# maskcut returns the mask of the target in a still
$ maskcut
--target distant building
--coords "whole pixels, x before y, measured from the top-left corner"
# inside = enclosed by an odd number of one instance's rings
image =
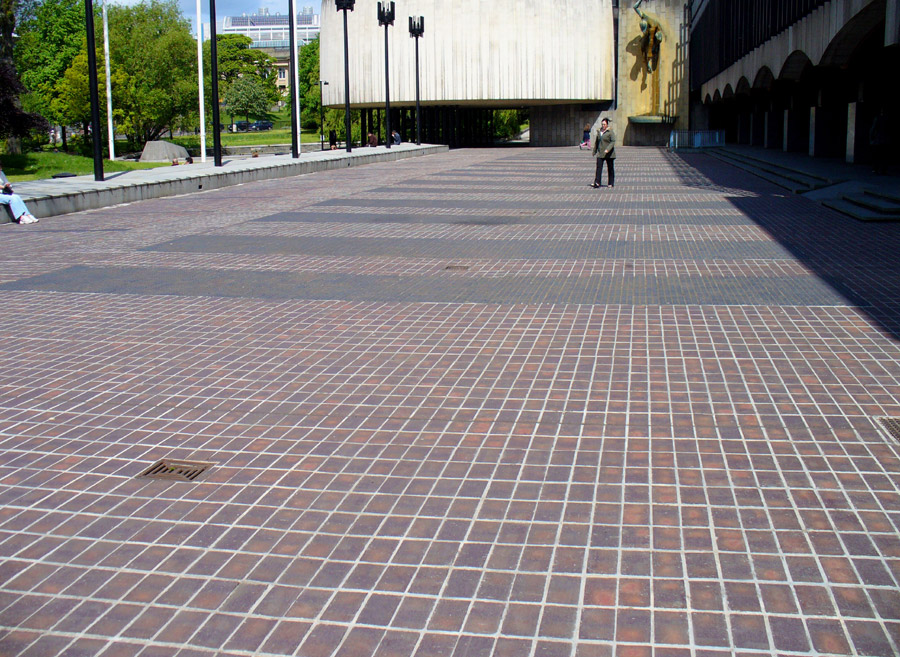
[[[275,58],[278,71],[277,86],[281,89],[285,89],[289,86],[290,18],[289,14],[270,14],[268,9],[260,8],[256,14],[237,16],[225,16],[220,34],[241,34],[252,39],[251,48],[262,50]],[[297,15],[296,44],[298,48],[319,37],[320,29],[320,18],[311,7],[304,7]]]

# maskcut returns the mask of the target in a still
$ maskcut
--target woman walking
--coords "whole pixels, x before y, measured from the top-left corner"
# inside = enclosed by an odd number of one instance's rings
[[[599,127],[595,124],[591,131],[592,153],[596,159],[595,181],[590,185],[593,189],[602,187],[602,170],[604,161],[606,161],[608,186],[614,188],[615,178],[614,164],[615,160],[615,132],[609,128],[609,122],[607,118],[602,118]]]

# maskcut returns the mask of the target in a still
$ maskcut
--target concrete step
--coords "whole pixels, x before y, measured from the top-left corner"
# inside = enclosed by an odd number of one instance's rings
[[[882,213],[862,206],[845,199],[834,199],[822,201],[822,205],[828,207],[860,221],[871,222],[900,221],[900,215]]]
[[[731,150],[727,148],[723,148],[724,151],[736,157],[759,164],[761,166],[771,171],[776,171],[783,174],[796,176],[805,180],[816,181],[816,187],[827,186],[837,182],[832,179],[815,174],[805,170],[792,167],[781,164],[777,164],[767,159]]]
[[[818,180],[800,176],[795,174],[787,175],[776,166],[768,167],[761,166],[755,158],[749,159],[718,149],[708,149],[708,153],[721,160],[757,176],[794,193],[801,194],[812,190],[824,185]]]
[[[877,193],[874,193],[867,190],[862,194],[846,195],[842,196],[844,200],[871,211],[887,215],[900,215],[900,201],[895,200]]]
[[[879,199],[885,200],[896,205],[900,205],[900,194],[889,193],[881,190],[877,191],[871,190],[866,190],[866,194],[875,197]]]

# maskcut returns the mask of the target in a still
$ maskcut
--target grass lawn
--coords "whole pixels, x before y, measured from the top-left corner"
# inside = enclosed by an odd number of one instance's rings
[[[80,175],[88,175],[93,174],[93,159],[88,157],[66,153],[40,152],[35,152],[22,155],[3,155],[0,159],[3,165],[3,171],[11,182],[46,179],[57,173],[65,172]],[[151,168],[170,165],[167,163],[141,163],[130,161],[114,161],[104,160],[104,172],[112,172]]]
[[[56,152],[46,150],[22,155],[4,155],[0,156],[4,172],[11,182],[17,182],[50,178],[55,174],[64,172],[79,175],[93,175],[93,158],[70,153]],[[222,133],[222,146],[291,144],[291,130],[286,128],[260,132],[234,133]],[[120,160],[112,161],[104,159],[103,167],[105,172],[113,172],[169,166],[167,162],[151,163],[142,163],[130,160]],[[194,153],[199,153],[200,147],[199,135],[164,140],[180,144]],[[302,143],[319,143],[319,133],[304,132],[300,135]],[[117,154],[127,153],[127,146],[125,141],[116,141]],[[213,146],[212,134],[207,134],[207,148],[211,150]]]
[[[281,128],[267,131],[234,133],[225,132],[221,133],[221,141],[223,146],[270,145],[275,144],[291,144],[291,132],[289,128]],[[200,148],[200,141],[199,136],[190,136],[188,137],[175,137],[171,140],[164,138],[162,139],[181,145],[190,150],[198,152]],[[303,131],[301,137],[301,143],[319,143],[319,133]],[[207,133],[207,148],[211,149],[213,145],[213,137],[211,133]]]

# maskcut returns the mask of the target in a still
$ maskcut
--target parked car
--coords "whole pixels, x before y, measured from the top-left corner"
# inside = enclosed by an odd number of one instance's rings
[[[250,125],[249,128],[250,131],[260,131],[271,130],[274,126],[273,122],[266,120],[258,120]]]
[[[250,121],[238,121],[234,123],[234,128],[233,128],[235,132],[244,132],[249,130],[251,125]]]

